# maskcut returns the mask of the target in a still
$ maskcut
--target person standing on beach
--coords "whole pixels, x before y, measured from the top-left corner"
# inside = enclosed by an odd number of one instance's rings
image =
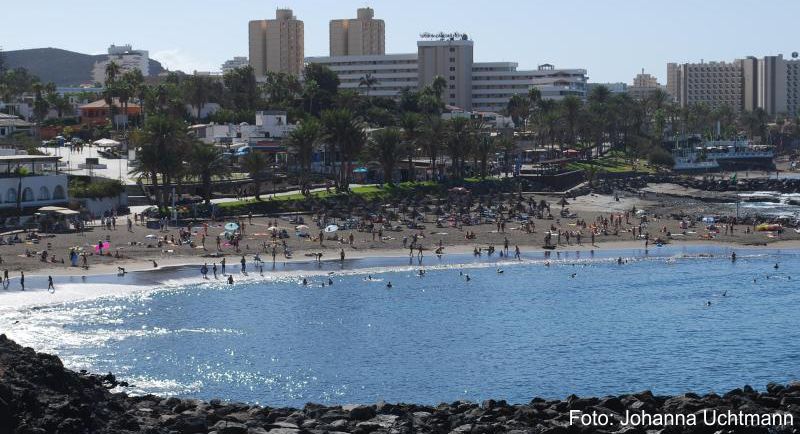
[[[345,253],[344,249],[341,249],[340,252],[340,258],[341,262],[344,262],[345,260]]]
[[[215,261],[212,266],[212,270],[214,278],[217,279],[217,266]]]
[[[48,290],[50,293],[54,293],[55,291],[53,280],[52,276],[48,276]]]
[[[246,261],[245,256],[242,256],[240,263],[241,263],[241,273],[244,274],[246,273]]]
[[[515,245],[515,259],[521,260],[521,253],[520,249],[518,245]]]
[[[22,292],[23,291],[25,290],[25,278],[24,273],[25,272],[21,271],[20,282]]]
[[[7,288],[9,283],[9,280],[8,269],[4,269],[3,276],[4,289],[5,288]]]
[[[222,258],[221,263],[221,269],[222,275],[226,275],[226,259],[224,258]]]

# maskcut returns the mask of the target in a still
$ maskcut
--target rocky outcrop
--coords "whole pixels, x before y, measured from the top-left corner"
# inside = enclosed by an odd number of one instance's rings
[[[219,434],[321,434],[355,433],[359,434],[464,433],[552,434],[573,433],[746,433],[798,433],[797,427],[789,426],[728,427],[699,424],[692,426],[621,426],[616,422],[628,412],[695,414],[707,410],[742,412],[750,414],[777,414],[786,412],[800,419],[800,382],[786,386],[770,384],[763,393],[746,386],[721,396],[713,394],[702,396],[691,394],[673,397],[657,396],[649,392],[605,398],[580,398],[574,395],[562,400],[547,400],[536,398],[527,404],[511,405],[504,401],[487,400],[480,404],[459,401],[435,406],[380,403],[374,405],[324,406],[310,403],[301,409],[261,407],[215,400],[208,401],[149,396],[131,397],[123,393],[111,393],[110,389],[120,385],[111,374],[99,376],[65,370],[59,358],[21,347],[0,334],[0,434],[80,433]],[[607,416],[612,423],[607,426],[583,426],[576,421],[570,422],[570,411]]]

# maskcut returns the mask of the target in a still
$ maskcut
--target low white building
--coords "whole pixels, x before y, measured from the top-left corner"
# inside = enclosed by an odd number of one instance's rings
[[[29,130],[33,125],[33,124],[24,120],[17,116],[8,115],[4,113],[0,113],[0,138],[9,137],[19,130]]]
[[[68,182],[67,175],[58,172],[57,163],[61,158],[57,156],[27,155],[0,155],[0,211],[19,208],[23,210],[25,215],[31,215],[36,208],[51,205],[66,205],[69,199],[68,194]]]
[[[244,56],[237,56],[232,59],[225,61],[221,66],[221,70],[223,74],[227,72],[232,71],[236,69],[245,67],[249,66],[249,62],[248,57]]]
[[[296,125],[288,123],[287,113],[282,111],[258,111],[256,115],[255,124],[251,125],[247,123],[235,124],[200,124],[190,127],[196,137],[205,143],[214,144],[248,143],[265,139],[282,139],[286,137],[295,129]]]

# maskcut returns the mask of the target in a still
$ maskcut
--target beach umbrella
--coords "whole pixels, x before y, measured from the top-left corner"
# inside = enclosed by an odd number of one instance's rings
[[[266,229],[269,231],[275,231],[279,230],[279,228],[275,226],[271,226]]]
[[[239,229],[239,225],[238,224],[233,222],[228,222],[230,223],[225,224],[224,229],[229,232],[233,232]]]
[[[122,144],[120,142],[110,139],[101,139],[93,142],[94,145],[104,147],[114,147],[119,146]]]
[[[340,228],[336,225],[328,225],[324,230],[324,232],[329,233],[334,233],[338,231],[339,229]]]
[[[309,229],[310,228],[306,225],[299,225],[295,227],[295,230],[299,233],[303,234],[307,234]]]

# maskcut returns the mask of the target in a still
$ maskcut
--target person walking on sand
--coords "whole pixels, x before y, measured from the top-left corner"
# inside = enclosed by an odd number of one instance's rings
[[[241,261],[240,259],[241,267],[241,272],[242,274],[246,274],[246,261],[245,256],[242,256]]]
[[[515,256],[514,254],[515,259],[521,260],[521,253],[520,249],[518,245],[515,245]]]
[[[55,292],[55,290],[52,276],[48,276],[48,290],[51,294]]]
[[[222,258],[221,263],[221,271],[222,275],[226,275],[226,259],[224,258]]]

